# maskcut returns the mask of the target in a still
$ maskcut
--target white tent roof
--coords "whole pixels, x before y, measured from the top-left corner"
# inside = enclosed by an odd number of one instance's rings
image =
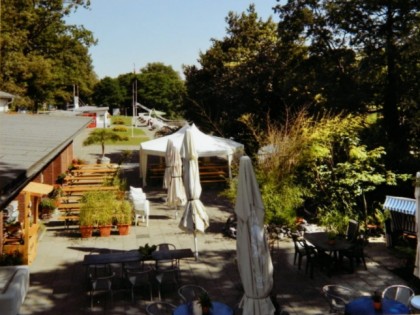
[[[170,135],[145,142],[140,144],[140,175],[143,179],[143,186],[146,186],[147,166],[147,159],[148,155],[165,156],[168,140],[172,139],[174,146],[180,150],[186,129],[192,129],[194,140],[196,144],[196,149],[199,157],[222,156],[227,158],[229,165],[229,173],[230,171],[230,166],[234,153],[242,153],[244,148],[243,144],[241,144],[232,140],[204,134],[193,124],[191,127],[187,124],[176,132]]]

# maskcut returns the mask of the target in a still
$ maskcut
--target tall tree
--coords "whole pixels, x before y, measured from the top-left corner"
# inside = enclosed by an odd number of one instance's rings
[[[185,94],[185,85],[179,74],[171,67],[158,62],[156,63],[150,63],[140,70],[140,74],[137,76],[138,80],[138,98],[139,102],[149,108],[154,108],[166,112],[168,118],[182,117],[182,106]]]
[[[344,74],[350,69],[346,65],[357,65],[356,72],[353,71],[354,77],[349,76],[351,82],[356,79],[357,84],[351,85],[353,91],[348,95],[354,95],[358,90],[366,110],[379,110],[383,115],[383,128],[388,143],[389,161],[397,161],[402,152],[408,155],[407,136],[407,127],[406,122],[411,117],[404,117],[404,112],[399,109],[404,104],[418,104],[418,95],[406,93],[408,87],[418,83],[410,82],[403,82],[404,70],[412,74],[418,73],[418,63],[411,69],[407,68],[403,57],[407,52],[407,48],[416,46],[412,44],[419,41],[418,30],[420,2],[413,0],[388,0],[384,1],[376,0],[369,1],[355,0],[348,1],[342,0],[337,1],[317,0],[292,0],[283,5],[278,5],[275,10],[280,14],[279,33],[283,41],[304,43],[309,46],[311,57],[323,60],[329,60],[334,62],[337,69]],[[350,63],[343,63],[345,55],[340,57],[340,52],[345,52],[352,59]],[[338,74],[337,79],[341,80],[342,76]],[[335,55],[335,59],[327,58]]]
[[[83,28],[65,24],[64,17],[80,6],[88,7],[90,0],[75,0],[71,1],[55,0],[46,1],[38,0],[26,0],[22,1],[10,0],[3,0],[1,13],[0,60],[0,88],[20,96],[19,102],[36,110],[37,106],[46,103],[62,103],[70,100],[73,84],[77,84],[82,95],[89,95],[96,79],[88,52],[88,48],[95,43],[91,33]]]
[[[198,121],[203,129],[211,130],[223,136],[232,136],[239,140],[249,138],[247,131],[237,120],[240,116],[246,113],[253,113],[264,120],[267,112],[275,113],[284,112],[278,108],[282,106],[282,97],[277,89],[279,85],[277,81],[284,68],[278,59],[276,25],[270,18],[266,21],[259,18],[254,5],[250,5],[246,13],[237,14],[230,11],[226,19],[227,25],[227,35],[221,40],[212,39],[212,45],[208,51],[200,54],[199,62],[202,67],[190,66],[185,68],[186,81],[189,99],[186,103],[186,112],[189,119]]]
[[[121,88],[117,79],[113,79],[109,77],[105,77],[96,84],[94,89],[93,98],[94,101],[97,106],[105,106],[114,108],[118,108],[122,109],[122,105],[124,101],[123,94]]]

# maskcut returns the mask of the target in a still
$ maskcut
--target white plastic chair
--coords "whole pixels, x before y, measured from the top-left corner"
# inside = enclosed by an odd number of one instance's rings
[[[150,207],[150,203],[147,199],[137,198],[133,198],[132,200],[134,211],[135,219],[135,223],[136,227],[138,223],[138,218],[141,217],[143,222],[147,221],[146,222],[146,226],[148,226],[149,222]]]

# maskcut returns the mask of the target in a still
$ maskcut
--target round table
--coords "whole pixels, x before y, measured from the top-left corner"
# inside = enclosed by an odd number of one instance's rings
[[[382,311],[376,311],[374,310],[372,298],[368,296],[364,297],[361,297],[354,300],[346,305],[345,310],[346,315],[368,315],[391,314],[409,314],[409,308],[405,305],[397,301],[388,299],[382,299]]]
[[[210,314],[215,315],[233,315],[233,311],[232,308],[225,304],[220,302],[214,302],[216,301],[212,302],[212,308]],[[187,304],[181,304],[173,311],[173,315],[193,315],[192,309],[191,305]]]

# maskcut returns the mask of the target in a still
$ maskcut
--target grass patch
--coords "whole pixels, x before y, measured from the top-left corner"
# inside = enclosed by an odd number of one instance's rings
[[[123,137],[127,137],[129,139],[126,141],[119,141],[115,142],[107,141],[105,143],[106,146],[113,145],[137,145],[143,142],[150,140],[148,136],[144,132],[141,128],[132,128],[131,124],[132,118],[131,116],[112,116],[112,124],[111,129],[117,128],[116,132]],[[118,123],[119,124],[114,124],[114,121]]]

